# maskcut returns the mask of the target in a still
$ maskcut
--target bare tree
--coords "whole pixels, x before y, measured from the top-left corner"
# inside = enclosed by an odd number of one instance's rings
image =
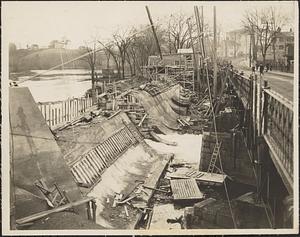
[[[168,45],[169,53],[176,52],[177,52],[178,49],[190,46],[191,42],[190,43],[189,30],[187,22],[187,20],[191,17],[185,15],[181,13],[177,14],[175,14],[170,16],[170,20],[169,20],[167,32],[168,32]],[[192,25],[192,33],[193,35],[196,30],[196,29],[195,25]]]
[[[246,12],[243,23],[246,30],[253,36],[255,34],[257,38],[256,39],[260,45],[260,49],[263,60],[265,64],[267,52],[270,46],[275,44],[276,39],[278,34],[288,21],[288,17],[282,14],[274,8],[271,7],[269,8],[258,11],[257,9]]]
[[[105,53],[107,58],[107,65],[109,65],[109,62],[110,56],[112,57],[116,66],[117,71],[118,75],[118,78],[121,78],[120,60],[120,57],[117,51],[116,47],[113,43],[109,44],[105,44],[99,40],[98,41],[104,48]]]
[[[84,57],[81,60],[85,61],[89,66],[91,73],[92,91],[92,99],[93,103],[96,103],[96,82],[97,78],[96,69],[97,62],[96,49],[96,42],[94,42],[92,48],[88,46],[85,47],[85,50],[88,54]]]
[[[134,38],[134,36],[130,36],[133,30],[129,31],[126,30],[124,33],[121,33],[117,32],[113,34],[114,43],[116,46],[118,50],[118,54],[120,59],[121,75],[121,78],[124,79],[125,77],[125,64],[127,56],[127,51]]]

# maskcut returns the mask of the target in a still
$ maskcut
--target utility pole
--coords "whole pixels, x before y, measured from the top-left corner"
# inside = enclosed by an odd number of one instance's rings
[[[205,53],[203,37],[204,37],[203,27],[203,13],[202,16],[202,22],[200,22],[199,11],[197,6],[194,6],[194,11],[197,28],[198,37],[199,51],[198,69],[197,72],[197,78],[199,85],[199,93],[201,90],[201,83],[204,81],[201,81],[200,72],[200,68],[202,68],[204,62],[203,60],[205,57]],[[202,14],[203,12],[203,7],[201,7],[202,9]],[[203,57],[200,57],[200,53],[201,55]],[[203,72],[202,70],[202,74],[203,76]]]
[[[201,7],[202,11],[201,22],[200,20],[198,7],[196,6],[194,7],[196,22],[197,26],[198,34],[199,45],[201,50],[202,55],[205,59],[205,51],[203,37],[204,39],[204,27],[203,29],[204,24],[203,11],[203,7]]]
[[[213,74],[214,81],[213,86],[213,90],[214,98],[216,98],[217,94],[217,43],[216,20],[216,6],[213,7],[214,25],[214,39],[213,44],[214,42],[213,49],[213,61],[214,65]]]
[[[249,67],[251,67],[252,61],[251,51],[252,45],[252,34],[251,32],[249,43]],[[254,66],[256,66],[255,64]]]
[[[227,35],[225,35],[225,58],[229,57],[228,56],[228,52],[227,39]]]
[[[147,13],[150,23],[154,36],[156,42],[157,48],[159,52],[160,57],[161,61],[163,57],[162,58],[162,54],[158,39],[156,34],[152,19],[150,13],[148,6],[144,7],[146,8]]]
[[[94,105],[97,101],[95,81],[96,61],[96,43],[94,42],[92,55],[91,64],[92,68],[91,69],[92,79],[91,77],[92,81],[92,102]]]
[[[189,33],[190,38],[191,42],[191,45],[193,53],[193,71],[194,69],[193,78],[193,91],[195,91],[195,84],[194,75],[195,71],[197,75],[197,81],[199,81],[198,79],[199,79],[197,71],[198,71],[197,68],[198,62],[197,64],[197,59],[195,53],[194,45],[192,36],[192,32],[190,22],[189,23],[190,18],[188,18],[187,21]]]
[[[234,58],[236,58],[237,54],[237,45],[236,32],[234,32]]]
[[[252,24],[251,29],[251,39],[252,51],[252,55],[253,61],[256,61],[257,59],[256,49],[255,36],[255,32]]]

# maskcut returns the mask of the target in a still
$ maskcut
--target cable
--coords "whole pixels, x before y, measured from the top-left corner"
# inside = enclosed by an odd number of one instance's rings
[[[212,113],[213,117],[214,131],[215,129],[216,142],[218,145],[218,138],[216,124],[215,115],[213,105],[211,92],[210,88],[209,77],[208,72],[207,63],[205,63],[205,67],[206,71],[207,81],[209,96],[210,101],[211,105]],[[228,192],[227,187],[226,181],[224,178],[224,186],[228,203],[229,205],[230,210],[235,230],[237,227],[237,226],[230,201]],[[220,166],[222,173],[224,173],[221,159],[220,154],[220,152],[218,153]]]
[[[105,50],[107,47],[112,46],[116,43],[112,41],[109,42],[101,47],[90,52],[85,53],[73,59],[56,66],[52,67],[49,69],[43,72],[37,74],[31,77],[29,77],[23,80],[18,82],[18,84],[22,83],[28,80],[30,80],[34,78],[42,75],[48,72],[63,66],[64,65],[71,63],[85,57],[90,54],[95,52],[96,53],[100,51]],[[151,25],[146,27],[145,28],[130,35],[127,37],[129,38],[133,37],[145,31],[150,28],[151,28]],[[159,21],[156,22],[158,26],[158,23]]]
[[[267,219],[271,228],[273,228],[273,226],[271,222],[270,217],[268,213],[267,205],[262,198],[262,204],[263,202],[265,212],[267,217]],[[247,152],[249,158],[251,163],[252,163],[253,160],[251,155],[248,149],[247,150],[247,145],[245,137],[243,136],[244,145],[245,145]],[[252,164],[252,169],[255,177],[256,183],[258,182],[258,178],[256,172],[256,171],[253,165]],[[250,105],[248,100],[247,99],[247,103],[246,107],[249,108]],[[272,216],[272,212],[271,210],[271,214]],[[251,98],[250,94],[249,95]]]

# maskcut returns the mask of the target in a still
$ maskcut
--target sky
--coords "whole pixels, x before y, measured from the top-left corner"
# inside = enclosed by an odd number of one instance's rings
[[[212,26],[213,16],[213,5],[215,5],[217,10],[217,25],[222,27],[222,31],[224,32],[241,28],[241,20],[246,10],[253,8],[263,8],[271,5],[279,9],[293,18],[294,10],[297,7],[294,2],[255,2],[251,1],[239,2],[206,2],[196,1],[192,2],[180,1],[149,2],[137,1],[128,2],[124,1],[120,2],[111,2],[93,1],[89,2],[71,1],[66,2],[44,1],[27,2],[17,1],[15,2],[2,2],[2,21],[3,33],[9,42],[14,42],[19,47],[25,48],[27,44],[37,44],[40,46],[48,46],[50,41],[55,39],[60,40],[65,37],[71,41],[69,48],[77,48],[96,37],[104,41],[108,40],[114,31],[125,29],[131,26],[144,25],[150,24],[145,9],[145,5],[149,6],[152,18],[155,24],[159,22],[161,24],[167,23],[167,17],[172,14],[181,12],[189,15],[193,15],[193,8],[195,5],[204,7],[204,20]]]

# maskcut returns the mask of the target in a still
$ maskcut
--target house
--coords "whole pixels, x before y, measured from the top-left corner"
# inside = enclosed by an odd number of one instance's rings
[[[224,56],[227,57],[238,57],[249,54],[250,40],[250,36],[245,29],[237,29],[239,30],[234,30],[226,33],[226,37],[223,46],[224,50],[221,50],[224,52]]]
[[[33,45],[27,45],[27,49],[30,50],[38,50],[39,48],[40,47],[36,44],[31,44]]]
[[[282,32],[277,33],[276,38],[274,41],[274,44],[269,47],[267,51],[266,58],[267,61],[274,61],[278,63],[279,62],[286,63],[290,61],[294,60],[294,33],[291,29],[290,31]]]
[[[32,50],[38,50],[39,48],[40,47],[36,44],[32,44],[30,48]]]
[[[49,48],[61,49],[65,49],[67,45],[70,41],[68,40],[64,40],[60,41],[56,40],[52,40],[49,45]]]

